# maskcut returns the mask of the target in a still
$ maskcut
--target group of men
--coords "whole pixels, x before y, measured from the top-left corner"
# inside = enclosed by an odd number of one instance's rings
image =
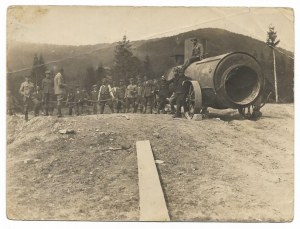
[[[59,71],[53,79],[50,74],[50,70],[45,72],[45,77],[42,81],[41,86],[36,86],[30,81],[30,77],[26,76],[24,81],[21,85],[19,92],[23,95],[23,104],[25,120],[28,120],[28,108],[30,103],[33,103],[34,116],[38,116],[41,109],[43,110],[43,114],[47,116],[53,114],[54,107],[56,102],[57,114],[58,117],[62,117],[62,105],[68,108],[68,114],[72,115],[74,110],[76,115],[85,114],[90,114],[90,108],[92,108],[93,114],[97,114],[100,106],[100,114],[104,113],[106,105],[110,108],[111,112],[124,113],[152,113],[155,107],[156,113],[165,113],[165,107],[167,103],[171,103],[171,113],[175,113],[175,118],[181,116],[181,108],[184,104],[185,96],[184,81],[189,79],[184,76],[182,69],[178,67],[174,69],[174,78],[168,81],[163,75],[160,80],[152,80],[147,76],[134,78],[130,78],[127,86],[122,78],[119,82],[107,80],[107,78],[103,78],[101,86],[93,85],[91,91],[77,87],[75,89],[66,84],[63,76]],[[169,89],[172,82],[174,90]],[[174,105],[177,105],[176,113],[174,107]]]
[[[59,72],[54,76],[54,81],[50,75],[50,71],[45,71],[45,77],[42,81],[41,87],[36,86],[30,81],[29,77],[25,77],[25,82],[22,83],[19,91],[23,96],[23,100],[25,119],[28,120],[28,107],[30,100],[34,106],[34,114],[37,116],[41,107],[43,107],[45,116],[53,114],[54,104],[54,99],[56,96],[57,114],[58,117],[62,117],[62,106],[64,103],[69,110],[69,115],[72,115],[74,109],[76,116],[85,113],[90,114],[89,107],[93,107],[93,113],[97,114],[99,105],[100,107],[100,114],[104,113],[105,106],[108,105],[112,113],[117,112],[121,112],[126,113],[131,112],[135,112],[147,113],[148,106],[151,114],[155,105],[157,113],[164,113],[166,103],[170,103],[171,107],[171,113],[174,113],[174,117],[181,117],[181,108],[184,107],[186,96],[186,90],[184,82],[190,79],[184,75],[185,69],[192,63],[203,58],[203,48],[196,38],[192,38],[193,48],[192,57],[185,62],[182,66],[173,68],[174,77],[167,81],[163,75],[159,81],[150,79],[146,75],[144,78],[138,77],[136,83],[134,78],[129,78],[129,86],[122,79],[118,82],[112,82],[104,78],[99,89],[97,85],[93,85],[92,90],[89,92],[79,87],[75,90],[64,82],[63,74]],[[172,84],[173,90],[170,90],[170,84]],[[174,110],[176,103],[176,111]]]

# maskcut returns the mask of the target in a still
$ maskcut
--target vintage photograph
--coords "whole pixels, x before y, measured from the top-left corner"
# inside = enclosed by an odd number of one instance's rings
[[[163,7],[105,6],[28,6],[14,5],[7,8],[7,58],[6,81],[7,85],[6,144],[6,207],[7,217],[12,220],[69,220],[92,221],[185,221],[208,222],[292,222],[294,217],[294,14],[293,8],[257,7]]]

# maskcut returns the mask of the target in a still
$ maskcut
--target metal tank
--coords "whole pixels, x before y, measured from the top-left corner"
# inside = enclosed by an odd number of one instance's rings
[[[241,110],[254,104],[261,94],[264,86],[264,79],[260,65],[254,57],[247,53],[241,52],[234,52],[208,58],[192,63],[185,71],[185,75],[192,79],[189,83],[187,95],[187,101],[188,105],[188,109],[194,109],[190,112],[200,113],[202,108],[210,107],[218,109],[223,109],[232,108]],[[168,80],[174,77],[173,72],[169,71],[166,76]]]

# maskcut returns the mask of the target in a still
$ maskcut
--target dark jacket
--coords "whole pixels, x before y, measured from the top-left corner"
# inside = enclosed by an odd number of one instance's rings
[[[158,91],[159,89],[158,95],[161,97],[167,98],[169,95],[169,82],[165,80],[161,80],[159,86]]]
[[[178,94],[186,93],[184,83],[184,81],[187,81],[191,79],[183,75],[181,76],[177,76],[170,81],[170,83],[173,82],[174,84],[175,91],[174,92]]]
[[[42,85],[43,93],[46,94],[54,94],[54,83],[53,79],[44,78],[42,81]]]

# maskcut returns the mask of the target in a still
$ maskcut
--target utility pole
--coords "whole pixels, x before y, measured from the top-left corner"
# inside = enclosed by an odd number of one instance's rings
[[[277,82],[276,65],[276,60],[275,51],[275,47],[279,44],[280,40],[275,40],[277,39],[277,35],[275,29],[275,27],[271,24],[269,27],[269,31],[267,33],[267,38],[266,43],[271,49],[272,47],[273,60],[273,64],[274,78],[275,96],[275,100],[277,104],[278,102],[278,87]]]

